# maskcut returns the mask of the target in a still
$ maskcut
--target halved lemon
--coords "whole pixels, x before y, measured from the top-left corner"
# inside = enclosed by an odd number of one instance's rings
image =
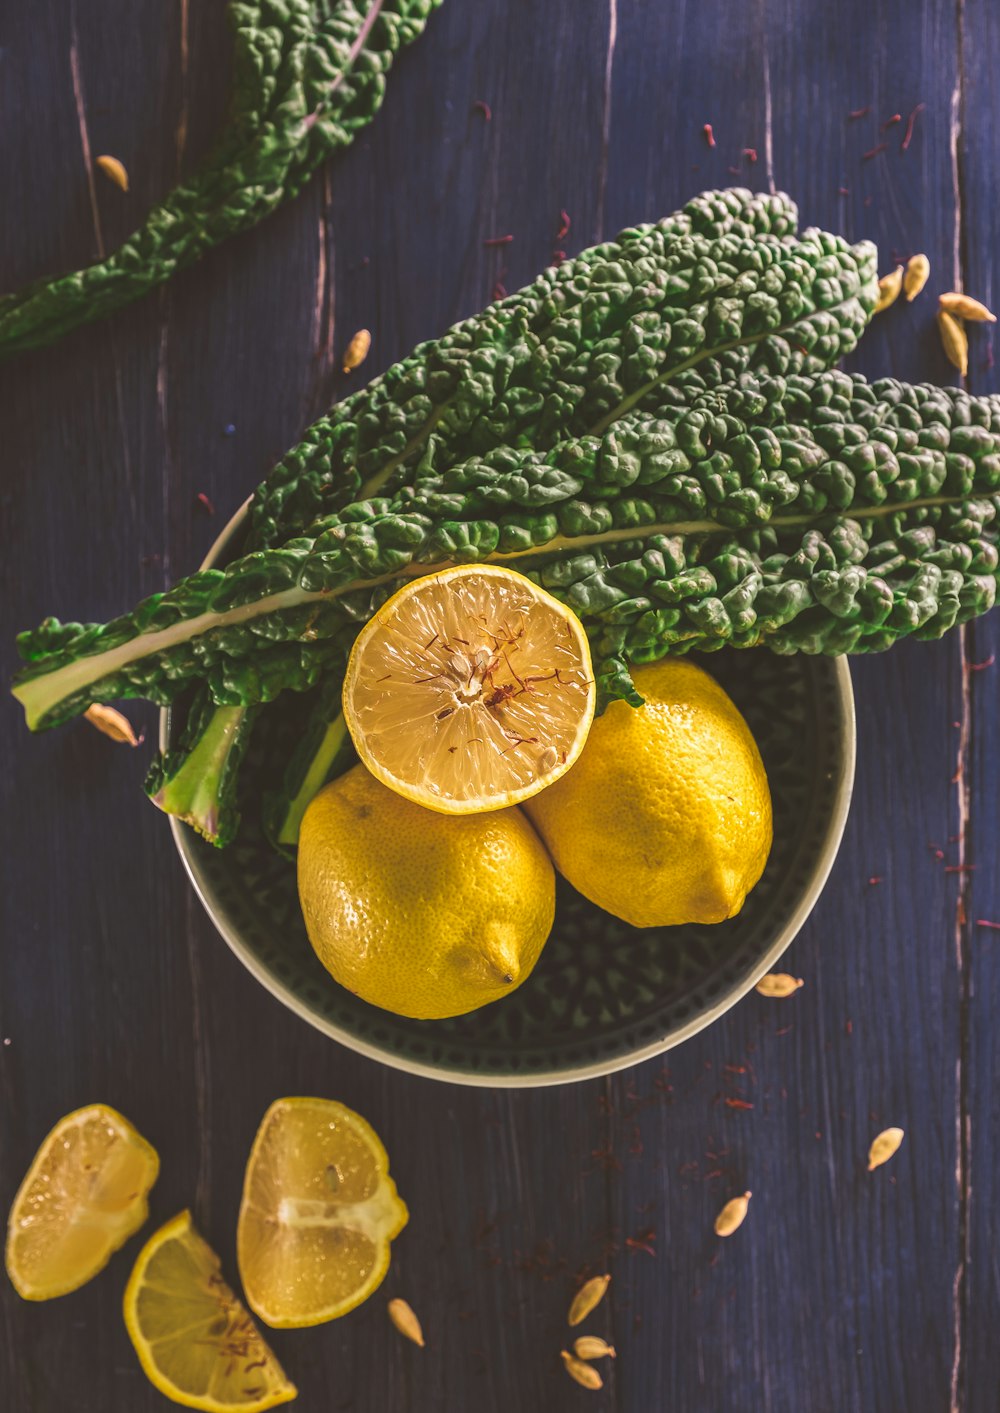
[[[595,687],[588,640],[577,615],[524,576],[499,566],[455,566],[412,581],[388,600],[359,633],[349,660],[343,692],[344,716],[360,758],[378,779],[407,798],[443,813],[475,813],[506,807],[534,795],[567,772],[583,748],[595,711]]]
[[[292,1400],[297,1394],[245,1308],[220,1275],[220,1260],[193,1226],[190,1212],[183,1211],[158,1230],[141,1250],[124,1294],[124,1316],[127,1329],[146,1375],[162,1394],[182,1405],[215,1413],[255,1413]]]
[[[249,1305],[265,1322],[276,1327],[311,1326],[346,1314],[375,1292],[389,1267],[390,1243],[408,1221],[408,1213],[388,1172],[388,1156],[377,1134],[362,1117],[340,1103],[326,1099],[293,1097],[276,1100],[263,1117],[247,1165],[237,1231],[237,1261]]]
[[[8,1220],[5,1266],[17,1292],[27,1300],[46,1300],[76,1290],[104,1268],[113,1253],[147,1220],[148,1212],[146,1197],[159,1172],[158,1154],[119,1112],[103,1104],[93,1104],[69,1113],[60,1120],[43,1141],[15,1197]]]

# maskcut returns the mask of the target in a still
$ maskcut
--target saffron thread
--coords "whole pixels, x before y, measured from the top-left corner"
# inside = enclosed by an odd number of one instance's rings
[[[900,150],[904,152],[908,149],[913,135],[916,119],[919,113],[925,109],[926,104],[922,102],[915,107],[909,115],[904,136],[902,140]]]

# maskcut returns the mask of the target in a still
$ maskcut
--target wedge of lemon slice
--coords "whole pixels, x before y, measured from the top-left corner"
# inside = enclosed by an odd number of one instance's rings
[[[152,1235],[138,1257],[124,1296],[124,1316],[128,1332],[147,1376],[160,1392],[181,1405],[214,1413],[255,1413],[292,1400],[297,1394],[244,1307],[221,1276],[219,1259],[193,1226],[189,1211],[183,1211]]]
[[[265,1322],[278,1328],[314,1325],[345,1314],[371,1295],[383,1279],[389,1264],[390,1242],[404,1227],[409,1215],[388,1172],[388,1157],[380,1140],[365,1119],[334,1100],[291,1097],[273,1102],[262,1120],[247,1165],[237,1231],[238,1266],[249,1305]]]
[[[43,1141],[15,1197],[9,1216],[6,1246],[6,1269],[17,1291],[26,1300],[44,1300],[76,1290],[107,1265],[110,1256],[144,1223],[148,1215],[146,1196],[158,1175],[159,1161],[155,1151],[120,1113],[103,1104],[92,1104],[63,1116]]]
[[[378,779],[407,798],[443,813],[475,813],[506,807],[534,795],[567,771],[582,751],[595,711],[595,688],[588,640],[576,615],[523,575],[498,566],[455,566],[411,582],[388,600],[359,634],[349,660],[343,692],[344,716],[360,758]]]

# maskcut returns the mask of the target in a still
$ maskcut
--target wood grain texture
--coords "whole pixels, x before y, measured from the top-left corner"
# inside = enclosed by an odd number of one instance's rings
[[[842,852],[823,898],[786,960],[806,985],[787,1002],[753,996],[672,1055],[609,1080],[549,1091],[490,1094],[410,1079],[336,1048],[273,1002],[227,951],[191,895],[161,819],[140,797],[145,752],[116,747],[82,723],[30,741],[10,699],[1,700],[3,871],[0,990],[0,1207],[8,1202],[40,1138],[59,1114],[96,1097],[122,1108],[162,1152],[154,1222],[189,1204],[231,1275],[243,1163],[262,1111],[281,1093],[331,1094],[365,1113],[384,1137],[412,1216],[380,1296],[334,1326],[274,1336],[305,1410],[561,1413],[585,1402],[624,1413],[935,1413],[996,1408],[998,1043],[1000,932],[976,923],[1000,919],[998,695],[1000,634],[995,616],[936,645],[906,645],[855,667],[859,722],[858,788]],[[1000,228],[994,197],[999,119],[993,72],[1000,22],[991,0],[847,0],[842,6],[643,0],[449,0],[393,74],[380,117],[297,201],[136,306],[0,370],[5,462],[0,488],[0,667],[10,675],[13,632],[51,611],[103,618],[196,565],[226,513],[329,402],[489,298],[496,281],[515,289],[550,259],[562,208],[571,215],[568,252],[718,184],[776,184],[794,193],[806,220],[878,240],[883,260],[923,249],[933,266],[926,294],[878,319],[855,362],[867,372],[951,381],[932,326],[935,294],[954,285],[993,302]],[[223,112],[229,56],[223,5],[38,2],[3,13],[0,180],[12,218],[0,223],[0,278],[5,286],[90,258],[98,240],[81,143],[124,159],[133,185],[127,198],[97,174],[93,189],[102,238],[110,246],[206,151]],[[167,1407],[141,1374],[119,1317],[134,1241],[89,1288],[48,1305],[25,1306],[3,1282],[0,1381],[4,1413],[142,1413]],[[576,1389],[558,1365],[568,1299],[581,1276],[609,1269],[612,1293],[587,1324],[619,1349],[600,1395]],[[428,1335],[425,1351],[402,1343],[384,1315],[390,1295],[409,1299]],[[717,1209],[748,1186],[754,1193],[745,1227],[725,1243],[711,1235]],[[907,1129],[901,1153],[875,1175],[864,1171],[869,1140],[888,1123]],[[347,379],[338,354],[359,326],[373,330],[370,360]],[[970,387],[997,389],[983,329],[974,331]],[[899,152],[908,113],[923,102],[908,152]],[[137,705],[128,714],[152,735],[154,712]],[[507,232],[516,238],[499,252],[482,241]]]

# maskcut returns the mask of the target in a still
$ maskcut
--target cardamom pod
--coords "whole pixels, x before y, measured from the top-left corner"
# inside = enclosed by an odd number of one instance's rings
[[[578,1358],[586,1361],[605,1357],[616,1358],[616,1350],[599,1336],[585,1335],[577,1338],[574,1342],[573,1349],[575,1354]]]
[[[391,1321],[395,1327],[402,1335],[422,1348],[426,1346],[420,1322],[409,1304],[401,1298],[394,1298],[388,1302],[387,1310]]]
[[[721,1237],[726,1237],[734,1233],[742,1224],[747,1214],[749,1202],[752,1194],[749,1190],[727,1202],[715,1219],[714,1228],[716,1234]]]
[[[968,339],[962,323],[946,310],[939,309],[937,317],[941,339],[945,354],[951,364],[957,368],[964,377],[968,373]]]
[[[345,351],[342,364],[342,371],[347,374],[362,364],[367,356],[370,349],[372,338],[370,331],[363,328],[352,337]]]
[[[127,170],[121,161],[115,157],[108,155],[100,155],[95,160],[95,165],[116,185],[124,192],[129,192],[129,182]]]
[[[908,260],[903,278],[903,287],[907,301],[912,302],[923,289],[927,282],[930,272],[930,263],[928,257],[923,254],[915,254]]]
[[[956,292],[947,292],[939,295],[939,304],[942,309],[954,316],[973,321],[996,322],[998,318],[984,304],[962,293]]]
[[[116,742],[128,744],[136,748],[140,743],[130,722],[116,709],[100,704],[93,704],[84,713],[85,718],[98,730]]]
[[[879,1133],[873,1141],[870,1147],[868,1157],[868,1170],[871,1171],[888,1161],[899,1149],[904,1137],[904,1130],[898,1127],[890,1127]]]
[[[880,279],[878,283],[879,295],[873,312],[877,314],[883,311],[895,302],[901,292],[903,280],[903,265],[898,265],[894,270]]]
[[[757,982],[755,989],[762,995],[771,998],[783,998],[792,994],[804,984],[803,979],[783,973],[768,973]]]
[[[575,1294],[568,1313],[568,1325],[574,1326],[580,1323],[593,1311],[603,1298],[611,1279],[610,1273],[590,1278]]]
[[[560,1351],[567,1374],[583,1387],[592,1390],[598,1390],[603,1387],[603,1381],[598,1371],[591,1365],[577,1358],[565,1350]]]

